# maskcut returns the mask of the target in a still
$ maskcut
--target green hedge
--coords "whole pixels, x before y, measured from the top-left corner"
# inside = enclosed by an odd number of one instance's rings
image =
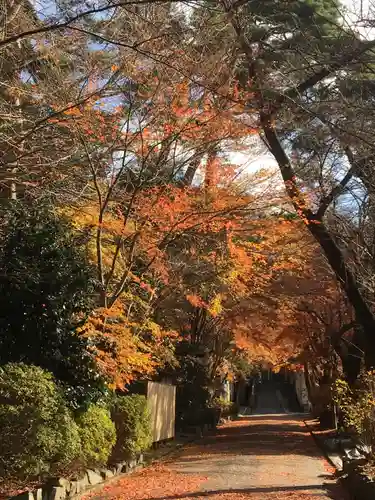
[[[26,365],[22,363],[10,363],[0,368],[0,426],[3,436],[0,442],[0,482],[20,485],[30,480],[38,479],[42,480],[51,475],[62,475],[82,467],[91,467],[104,465],[109,461],[120,461],[133,457],[151,446],[152,442],[150,413],[145,396],[135,395],[114,398],[111,414],[102,406],[92,405],[84,412],[79,414],[74,418],[61,390],[56,384],[52,375],[39,367]]]
[[[116,442],[116,430],[115,425],[111,420],[109,411],[102,407],[94,405],[91,405],[86,411],[78,416],[76,420],[79,427],[79,433],[81,441],[82,453],[81,455],[83,464],[90,467],[94,466],[105,465],[111,455],[112,449]]]
[[[151,446],[152,442],[151,425],[150,412],[148,407],[146,397],[139,395],[131,395],[117,398],[112,409],[112,419],[115,423],[117,436],[117,441],[113,450],[111,461],[116,461],[125,460],[145,450]]]
[[[0,477],[4,480],[20,480],[60,473],[69,468],[80,457],[81,449],[78,427],[66,406],[63,395],[55,383],[51,374],[38,367],[21,364],[11,363],[0,368],[0,427],[2,431],[2,438],[0,442]]]

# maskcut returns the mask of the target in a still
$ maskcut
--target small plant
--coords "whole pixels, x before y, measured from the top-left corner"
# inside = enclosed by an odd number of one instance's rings
[[[78,416],[76,420],[79,427],[79,433],[81,441],[82,452],[81,457],[83,464],[90,467],[104,465],[107,463],[112,451],[112,449],[116,442],[116,430],[115,425],[111,420],[109,411],[102,407],[95,405],[91,405],[86,411]]]
[[[216,397],[218,398],[214,398],[211,404],[211,407],[223,410],[224,411],[226,411],[230,410],[232,406],[232,402],[228,401],[222,397]]]
[[[41,478],[49,474],[58,474],[70,468],[80,456],[81,448],[78,428],[60,390],[55,383],[52,375],[38,367],[22,364],[10,363],[0,369],[0,428],[4,431],[0,444],[0,478],[5,481],[22,481],[32,478]]]
[[[375,404],[373,389],[375,379],[374,372],[365,372],[359,379],[355,387],[351,388],[345,380],[337,379],[333,386],[333,400],[338,406],[342,413],[343,422],[345,429],[354,432],[357,436],[361,436],[367,431],[372,428],[372,423]]]
[[[236,403],[229,401],[226,399],[222,397],[215,397],[209,406],[212,408],[216,409],[220,409],[222,412],[222,414],[229,415],[233,415],[237,413],[238,413],[238,408],[236,404]]]
[[[116,427],[117,439],[112,455],[112,460],[115,461],[127,459],[149,448],[152,444],[151,421],[150,411],[147,405],[146,397],[139,395],[117,397],[111,413]]]

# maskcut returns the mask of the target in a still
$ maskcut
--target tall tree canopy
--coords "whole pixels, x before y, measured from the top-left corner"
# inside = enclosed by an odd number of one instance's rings
[[[373,86],[374,40],[365,38],[345,17],[343,6],[336,0],[279,1],[231,0],[193,2],[152,1],[102,1],[92,4],[52,1],[40,12],[34,4],[24,0],[17,4],[7,0],[2,17],[0,110],[4,119],[0,130],[2,199],[37,200],[48,192],[57,212],[69,217],[80,236],[80,244],[95,269],[96,287],[94,310],[81,335],[94,339],[102,369],[120,385],[142,371],[148,373],[171,360],[177,337],[192,343],[204,337],[214,353],[220,331],[228,350],[234,337],[244,349],[276,354],[279,359],[307,346],[297,318],[314,318],[322,330],[326,328],[323,303],[313,315],[312,310],[296,311],[286,290],[293,287],[309,268],[304,304],[324,267],[318,263],[323,254],[329,265],[325,269],[322,289],[329,303],[343,303],[337,282],[347,296],[348,322],[356,322],[355,344],[364,349],[367,367],[375,365],[374,269]],[[276,180],[256,165],[274,159],[281,175]],[[297,320],[284,329],[277,326],[291,309]],[[266,313],[274,321],[265,338],[260,334]],[[255,170],[239,157],[255,161]],[[297,242],[306,241],[306,247],[298,248]],[[334,321],[335,332],[343,327]],[[294,260],[287,253],[293,247]]]

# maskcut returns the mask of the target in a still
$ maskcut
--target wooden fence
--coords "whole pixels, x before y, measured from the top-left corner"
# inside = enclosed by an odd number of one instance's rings
[[[175,386],[163,383],[152,382],[148,382],[147,389],[147,398],[149,407],[151,411],[152,433],[154,443],[168,439],[172,439],[175,435],[175,410],[176,390]]]

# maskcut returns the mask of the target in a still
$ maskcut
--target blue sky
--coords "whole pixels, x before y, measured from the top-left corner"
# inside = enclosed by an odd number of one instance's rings
[[[281,177],[277,172],[278,168],[276,161],[273,157],[262,145],[261,140],[256,136],[252,136],[247,150],[241,151],[234,151],[228,150],[227,155],[229,162],[238,165],[243,172],[248,173],[256,172],[261,169],[271,169],[275,170],[275,175],[273,180],[275,187],[280,188],[283,184]],[[342,4],[347,8],[347,13],[345,16],[345,21],[348,26],[357,25],[363,15],[363,18],[374,10],[369,0],[342,0]],[[56,4],[54,0],[31,0],[32,4],[34,5],[38,16],[43,20],[57,15]],[[122,103],[120,95],[117,97],[109,97],[98,100],[98,105],[103,103],[108,111]],[[354,208],[353,198],[349,195],[345,195],[342,199],[342,205],[346,207],[346,210]],[[367,38],[375,38],[375,30],[367,28],[360,27],[362,35]],[[87,45],[89,50],[101,50],[105,49],[105,44],[97,42],[91,42]],[[111,15],[112,10],[108,10],[95,16],[99,19],[104,19]],[[75,8],[72,12],[72,16],[83,9],[87,9],[87,3],[83,2],[80,8]],[[185,4],[180,5],[186,15],[189,15],[191,8]],[[30,75],[25,72],[20,76],[24,81],[28,80]],[[361,189],[357,183],[356,192],[359,193]],[[260,154],[259,150],[264,150]],[[96,5],[93,1],[92,6]]]

